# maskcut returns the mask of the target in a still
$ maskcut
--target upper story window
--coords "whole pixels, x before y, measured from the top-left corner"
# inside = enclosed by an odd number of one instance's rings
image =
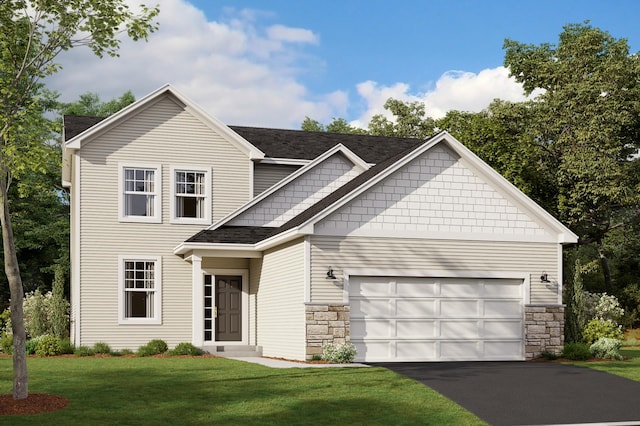
[[[120,221],[145,222],[150,222],[159,223],[161,219],[161,169],[159,165],[134,165],[122,164],[120,167]]]
[[[211,196],[210,169],[202,167],[174,167],[172,170],[172,199],[171,208],[172,214],[171,219],[173,223],[202,224],[209,224],[211,221]]]

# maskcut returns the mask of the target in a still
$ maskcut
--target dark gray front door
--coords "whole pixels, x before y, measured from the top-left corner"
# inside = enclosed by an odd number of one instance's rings
[[[217,318],[215,318],[215,341],[242,341],[242,276],[215,276],[215,307],[217,311]]]

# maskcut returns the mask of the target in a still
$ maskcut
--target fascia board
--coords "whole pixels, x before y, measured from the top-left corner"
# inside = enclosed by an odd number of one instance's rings
[[[176,255],[183,255],[189,252],[196,251],[203,251],[222,250],[226,251],[251,252],[255,251],[255,244],[244,244],[222,243],[196,243],[184,242],[173,248],[173,253]]]

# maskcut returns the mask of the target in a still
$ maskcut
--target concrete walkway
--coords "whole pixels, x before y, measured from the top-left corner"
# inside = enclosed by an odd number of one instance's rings
[[[355,363],[347,364],[335,364],[313,363],[308,363],[298,362],[262,357],[227,357],[230,359],[259,364],[272,368],[313,368],[358,367],[369,367],[368,365]]]
[[[419,381],[457,403],[492,425],[548,425],[573,424],[640,425],[640,383],[610,374],[583,367],[544,362],[445,362],[441,363],[375,363],[371,365],[384,367]]]

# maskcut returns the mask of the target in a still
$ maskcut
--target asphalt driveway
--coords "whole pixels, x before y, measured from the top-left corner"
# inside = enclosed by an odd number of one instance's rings
[[[439,392],[492,425],[537,425],[591,423],[632,422],[640,425],[640,383],[620,377],[586,368],[545,362],[444,362],[440,363],[373,363],[414,379]]]

